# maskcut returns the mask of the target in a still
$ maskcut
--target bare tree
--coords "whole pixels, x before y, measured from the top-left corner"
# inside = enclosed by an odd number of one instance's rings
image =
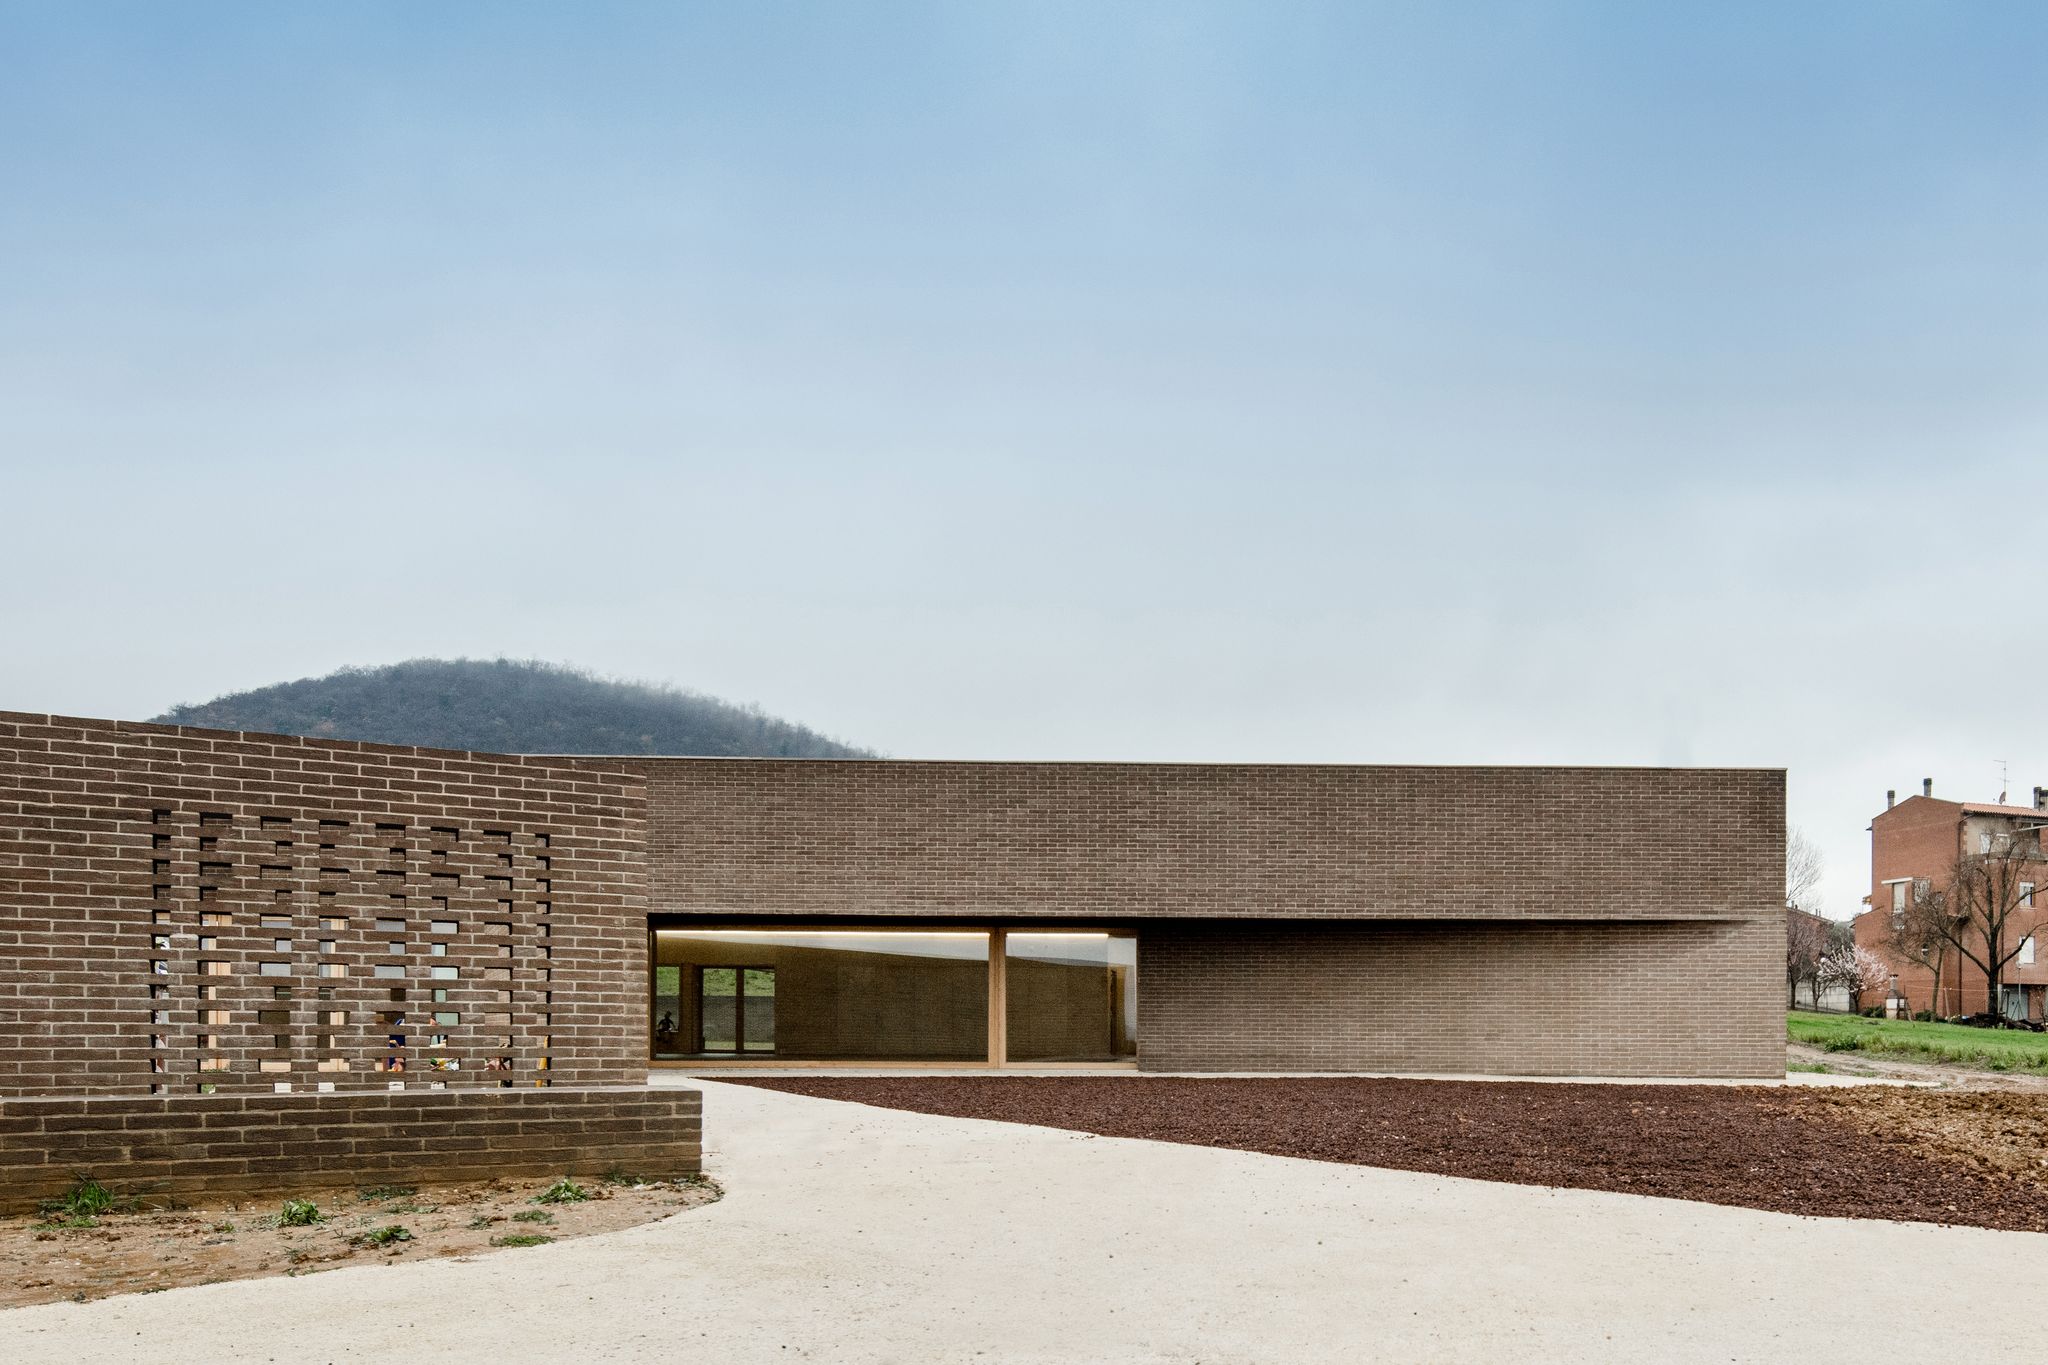
[[[1929,1009],[1936,1016],[1943,1014],[1940,996],[1941,984],[1952,945],[1947,931],[1950,918],[1945,890],[1924,880],[1914,883],[1911,899],[1892,922],[1884,946],[1897,962],[1927,968],[1931,974]]]
[[[1788,827],[1786,845],[1786,904],[1813,914],[1820,914],[1822,903],[1821,885],[1824,873],[1824,859],[1817,845],[1796,827]]]
[[[1987,1014],[2000,1015],[2003,969],[2021,953],[2024,938],[2013,933],[2024,900],[2037,876],[2038,848],[2032,837],[1999,839],[1986,851],[1959,857],[1947,879],[1942,896],[1945,913],[1930,917],[1929,925],[1958,953],[1985,973],[1987,984]]]
[[[1786,912],[1786,965],[1789,1008],[1798,1008],[1800,985],[1811,985],[1813,1003],[1818,1006],[1819,976],[1820,965],[1829,945],[1828,923],[1824,920],[1804,910],[1788,906]]]

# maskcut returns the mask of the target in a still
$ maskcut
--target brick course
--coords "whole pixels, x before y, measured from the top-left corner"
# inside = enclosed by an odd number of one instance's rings
[[[325,1094],[169,1095],[0,1099],[0,1213],[25,1211],[68,1188],[76,1174],[92,1174],[124,1191],[187,1195],[233,1190],[292,1194],[307,1190],[393,1183],[598,1175],[617,1168],[656,1179],[700,1171],[702,1094],[694,1090],[652,1090],[638,1087],[527,1090],[353,1091]]]

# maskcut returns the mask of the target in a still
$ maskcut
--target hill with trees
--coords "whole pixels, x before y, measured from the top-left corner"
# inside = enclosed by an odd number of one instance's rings
[[[873,752],[840,743],[809,728],[709,696],[665,686],[606,679],[581,669],[533,661],[417,659],[379,667],[349,667],[320,678],[301,679],[174,707],[153,719],[163,723],[464,750],[527,753],[788,757],[874,757]]]

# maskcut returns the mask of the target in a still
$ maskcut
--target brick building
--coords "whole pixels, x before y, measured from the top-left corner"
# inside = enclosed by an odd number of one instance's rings
[[[1943,956],[1938,970],[1899,951],[1893,936],[1904,924],[1916,893],[1946,884],[1961,856],[2014,849],[2039,854],[2041,829],[2048,826],[2048,789],[2034,788],[2034,806],[1949,801],[1933,797],[1930,778],[1919,794],[1899,802],[1888,792],[1886,809],[1871,820],[1871,892],[1853,924],[1857,944],[1887,958],[1898,974],[1898,989],[1913,1012],[1931,1010],[1941,1016],[1986,1012],[1990,1005],[1986,972],[1952,949]],[[2048,909],[2048,865],[2035,856],[2045,897],[2039,910],[2025,900],[2011,921],[2010,937],[2018,942],[2019,954],[2003,967],[1998,1013],[2041,1021],[2048,1001],[2048,961],[2034,951],[2034,938]]]
[[[1769,770],[1005,763],[498,756],[0,712],[0,1093],[176,1094],[597,1087],[639,1083],[652,1066],[885,1064],[1766,1076],[1782,1075],[1783,773]]]

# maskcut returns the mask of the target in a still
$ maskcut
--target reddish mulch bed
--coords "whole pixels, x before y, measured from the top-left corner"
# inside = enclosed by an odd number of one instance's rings
[[[936,1114],[1043,1125],[1109,1136],[1141,1138],[1515,1183],[1645,1194],[1800,1214],[1961,1224],[2009,1230],[2048,1231],[2048,1189],[2023,1176],[1973,1166],[1952,1151],[1920,1151],[1906,1145],[1892,1114],[1904,1103],[1897,1094],[1869,1104],[1832,1092],[1746,1087],[1555,1084],[1348,1078],[1203,1079],[1139,1077],[754,1078],[740,1083],[793,1093]]]

